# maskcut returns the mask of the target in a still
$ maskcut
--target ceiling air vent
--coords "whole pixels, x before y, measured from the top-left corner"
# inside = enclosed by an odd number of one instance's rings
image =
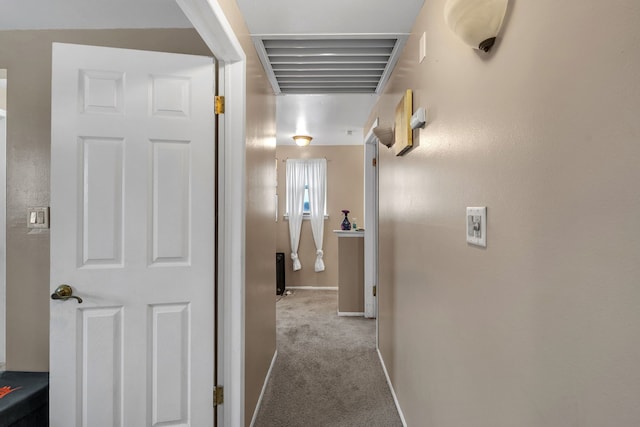
[[[310,38],[283,36],[253,36],[254,43],[276,94],[322,94],[345,93],[380,93],[388,79],[406,40],[407,35],[378,35],[370,37],[350,38],[322,36]]]

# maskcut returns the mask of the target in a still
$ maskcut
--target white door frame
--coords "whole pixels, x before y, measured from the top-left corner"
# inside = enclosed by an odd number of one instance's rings
[[[218,321],[219,338],[218,371],[223,376],[218,378],[219,385],[224,385],[224,404],[218,409],[218,425],[226,427],[244,426],[244,402],[245,354],[244,350],[245,272],[245,145],[246,57],[242,47],[217,0],[175,0],[219,62],[220,77],[219,92],[225,96],[226,106],[218,127],[220,145],[219,150],[219,241],[217,251],[219,257],[218,282],[218,307],[220,315]]]
[[[378,151],[378,139],[373,133],[373,129],[378,126],[378,119],[376,119],[366,136],[364,142],[364,168],[365,214],[366,222],[365,226],[364,273],[364,285],[365,317],[370,318],[377,318],[377,296],[373,296],[373,287],[378,285],[378,184],[378,169],[377,165]],[[377,166],[372,166],[375,160]]]

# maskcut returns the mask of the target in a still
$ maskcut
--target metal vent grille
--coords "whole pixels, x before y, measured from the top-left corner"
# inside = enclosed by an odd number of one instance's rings
[[[365,93],[380,93],[396,62],[406,39],[406,35],[385,36],[370,38],[289,38],[262,36],[254,36],[254,43],[276,93],[289,94]]]

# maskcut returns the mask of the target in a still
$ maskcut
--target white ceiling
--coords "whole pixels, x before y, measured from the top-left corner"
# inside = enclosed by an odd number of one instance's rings
[[[350,35],[401,34],[409,32],[424,0],[329,0],[317,1],[293,0],[237,0],[252,35]],[[74,29],[131,28],[187,28],[192,26],[174,0],[1,0],[0,30],[25,29]],[[364,123],[376,99],[376,95],[350,94],[330,95],[284,95],[277,98],[277,144],[292,144],[291,136],[301,131],[299,123],[306,123],[306,130],[314,139],[312,144],[336,145],[361,144]],[[346,134],[351,129],[352,135]]]
[[[174,0],[0,0],[0,30],[43,29],[92,29],[115,28],[186,28],[193,27]]]
[[[355,34],[370,33],[374,34],[387,33],[397,34],[409,32],[415,20],[415,17],[425,0],[324,0],[320,1],[298,0],[236,0],[244,16],[250,31],[252,35],[275,34]]]
[[[276,104],[277,112],[277,131],[276,144],[281,145],[295,145],[292,136],[298,134],[306,134],[313,137],[312,145],[357,145],[363,143],[363,126],[377,98],[375,94],[334,94],[332,95],[288,95],[278,96]]]
[[[251,34],[263,36],[283,35],[306,36],[333,35],[353,36],[383,34],[408,34],[425,0],[325,0],[319,1],[297,0],[237,0]],[[364,123],[377,99],[377,95],[353,94],[335,94],[333,95],[280,95],[277,99],[277,144],[294,144],[292,136],[298,133],[307,133],[313,137],[312,145],[350,145],[363,143]],[[301,123],[306,123],[306,132],[302,128]],[[350,129],[352,134],[346,134]]]

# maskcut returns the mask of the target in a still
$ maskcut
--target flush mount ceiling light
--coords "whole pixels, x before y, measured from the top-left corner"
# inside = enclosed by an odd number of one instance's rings
[[[497,35],[501,27],[506,11],[508,0],[447,0],[444,10],[444,14],[445,20],[450,29],[464,42],[471,47],[488,52],[494,44]]]
[[[312,139],[312,137],[307,135],[295,135],[294,137],[293,135],[293,139],[298,146],[305,146],[309,145]]]

